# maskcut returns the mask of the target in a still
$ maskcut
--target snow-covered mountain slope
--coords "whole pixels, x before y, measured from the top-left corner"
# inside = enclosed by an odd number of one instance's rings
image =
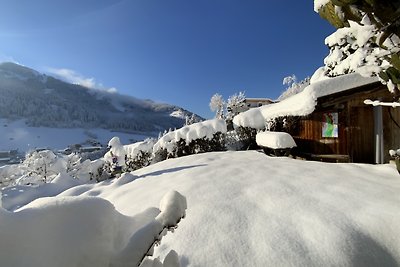
[[[160,246],[156,247],[154,255],[162,260],[171,249],[177,252],[182,266],[400,266],[400,205],[400,178],[393,165],[337,164],[305,161],[283,158],[272,158],[256,151],[208,153],[167,160],[133,172],[133,176],[127,176],[99,183],[73,187],[55,197],[38,200],[16,212],[1,211],[0,233],[7,234],[8,239],[0,238],[0,265],[21,266],[12,261],[24,262],[28,266],[48,266],[57,261],[55,257],[65,250],[68,256],[65,262],[59,261],[57,265],[62,266],[78,262],[83,266],[109,266],[110,259],[103,255],[110,255],[113,249],[109,244],[117,238],[118,227],[96,232],[90,227],[91,223],[101,221],[103,225],[115,226],[115,219],[106,216],[101,209],[98,213],[88,212],[88,202],[94,202],[94,197],[110,201],[118,212],[130,217],[146,213],[150,207],[157,207],[164,195],[171,190],[179,191],[187,200],[186,218],[179,223],[177,229],[163,238]],[[33,234],[24,235],[27,226],[22,222],[30,217],[37,218],[28,223]],[[63,213],[74,201],[74,213]],[[96,250],[79,249],[82,241],[88,247]],[[42,220],[46,225],[40,228],[40,218],[49,218],[53,220]],[[9,197],[3,194],[3,201],[6,206]],[[37,246],[37,244],[50,244],[54,246]],[[70,227],[72,221],[79,227]],[[89,264],[97,260],[96,265]],[[79,224],[74,219],[79,217]]]
[[[1,63],[0,68],[0,117],[13,120],[24,119],[29,126],[41,126],[57,128],[100,128],[117,131],[132,132],[158,132],[165,129],[181,127],[185,122],[185,115],[190,117],[192,113],[176,106],[158,103],[148,100],[143,100],[132,97],[84,87],[68,83],[20,65],[12,63]],[[176,112],[184,115],[179,117],[175,116]]]

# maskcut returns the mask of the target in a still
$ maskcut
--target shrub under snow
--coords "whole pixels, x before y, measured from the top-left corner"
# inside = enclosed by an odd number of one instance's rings
[[[220,151],[225,149],[224,140],[223,136],[227,130],[225,121],[221,119],[213,119],[185,126],[177,130],[168,133],[160,138],[154,146],[152,151],[155,153],[156,161],[162,160],[168,157],[178,157],[193,154],[212,151]]]
[[[81,162],[81,158],[78,154],[62,155],[57,155],[48,149],[43,151],[28,153],[26,158],[22,163],[14,165],[7,165],[0,168],[0,183],[2,186],[23,185],[36,185],[50,182],[60,173],[67,173],[71,176],[78,179],[82,182],[87,182],[91,180],[104,180],[102,169],[104,164],[104,160],[100,159],[94,161],[88,160]]]
[[[118,137],[114,137],[109,141],[108,145],[110,149],[104,156],[107,171],[110,172],[111,176],[117,172],[126,172],[133,171],[140,168],[150,165],[152,158],[153,146],[155,143],[155,139],[147,139],[143,141],[127,145],[122,145]]]

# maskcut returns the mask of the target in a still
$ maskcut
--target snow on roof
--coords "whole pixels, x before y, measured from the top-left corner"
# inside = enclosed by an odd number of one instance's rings
[[[192,124],[193,125],[188,125],[183,127],[179,129],[168,133],[159,139],[155,145],[153,150],[156,151],[162,148],[166,148],[169,152],[173,148],[173,144],[181,139],[185,140],[187,144],[196,139],[204,138],[211,139],[216,132],[226,133],[227,129],[225,121],[220,119],[212,119],[214,120],[209,120]]]
[[[296,147],[296,143],[291,135],[285,132],[273,132],[267,131],[265,132],[261,132],[256,135],[256,141],[257,145],[274,149],[280,149],[291,148]]]
[[[312,113],[315,109],[318,98],[347,90],[378,81],[377,77],[364,77],[357,73],[353,73],[336,77],[330,78],[322,75],[323,69],[319,68],[315,73],[311,79],[311,84],[304,89],[303,91],[280,102],[249,110],[245,112],[241,113],[234,117],[233,122],[235,127],[249,127],[257,129],[265,129],[265,121],[284,116],[305,116]]]

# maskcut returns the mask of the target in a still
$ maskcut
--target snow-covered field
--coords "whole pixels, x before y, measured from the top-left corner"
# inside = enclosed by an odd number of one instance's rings
[[[133,143],[133,140],[143,140],[150,136],[146,135],[121,133],[113,132],[108,130],[102,129],[62,128],[34,127],[28,127],[23,120],[10,122],[4,119],[0,119],[0,151],[14,150],[17,149],[21,152],[24,152],[38,148],[48,148],[56,150],[65,148],[69,145],[85,143],[84,142],[89,139],[94,139],[102,144],[106,144],[113,136],[118,135],[123,143]]]
[[[286,158],[273,158],[257,151],[208,153],[167,160],[136,171],[121,178],[100,183],[76,186],[65,191],[56,197],[37,200],[17,211],[11,212],[0,210],[0,266],[115,266],[115,251],[122,246],[118,241],[127,244],[126,235],[137,230],[138,226],[152,221],[161,212],[153,207],[158,207],[163,196],[172,190],[180,192],[187,200],[186,218],[181,221],[174,233],[170,233],[163,238],[160,246],[156,247],[154,255],[162,260],[172,249],[177,252],[181,266],[400,266],[400,177],[393,165],[336,164],[303,161]],[[3,194],[3,205],[7,206],[8,197]]]

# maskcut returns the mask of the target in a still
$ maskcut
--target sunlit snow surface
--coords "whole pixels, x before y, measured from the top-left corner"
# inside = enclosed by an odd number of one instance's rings
[[[296,147],[296,143],[291,135],[285,132],[278,132],[264,131],[266,132],[261,132],[257,133],[256,138],[256,143],[261,147],[266,147],[274,149],[278,149],[291,148]]]
[[[87,185],[73,187],[53,199],[30,204],[34,209],[28,208],[16,213],[12,223],[3,220],[0,215],[0,236],[7,234],[8,239],[0,238],[0,266],[16,253],[21,262],[30,262],[29,266],[40,266],[29,257],[39,257],[52,264],[56,256],[65,250],[71,263],[92,259],[98,257],[102,259],[94,265],[77,265],[82,266],[107,266],[107,253],[100,255],[97,248],[107,248],[102,239],[95,237],[86,241],[80,239],[76,231],[93,233],[91,226],[97,227],[113,213],[108,204],[94,201],[81,204],[87,206],[93,202],[93,213],[79,207],[79,201],[94,196],[109,200],[115,207],[117,212],[130,217],[140,213],[152,218],[154,214],[141,213],[150,207],[158,207],[162,196],[174,189],[187,198],[186,218],[180,222],[175,232],[167,235],[155,251],[155,256],[160,256],[161,260],[172,250],[177,251],[182,266],[400,266],[400,177],[393,165],[339,164],[303,161],[286,158],[272,158],[256,151],[208,153],[167,160],[133,172],[133,176]],[[22,229],[24,216],[28,212],[37,219],[31,223],[39,223],[41,218],[46,220],[46,228],[30,232]],[[62,226],[71,221],[70,215],[79,218],[79,230],[69,226],[57,228],[58,223]],[[41,242],[49,243],[51,238],[55,246],[41,250]],[[74,245],[81,247],[79,242],[84,242],[83,251],[88,251],[83,260],[82,253]],[[75,202],[69,199],[64,205],[64,197],[81,196]],[[74,213],[65,213],[60,212],[72,205]],[[105,224],[100,233],[107,233],[112,230]],[[97,205],[106,206],[96,213]],[[7,203],[7,197],[3,197],[3,204]],[[63,261],[57,266],[67,266]],[[57,205],[46,206],[56,201]]]
[[[69,145],[80,144],[89,139],[94,139],[93,136],[95,136],[97,141],[105,145],[113,136],[118,135],[123,143],[132,143],[132,140],[142,140],[148,137],[148,135],[121,133],[114,132],[103,129],[62,128],[34,127],[27,127],[23,120],[11,122],[4,119],[0,119],[0,151],[17,149],[21,152],[23,152],[38,148],[64,149]]]

